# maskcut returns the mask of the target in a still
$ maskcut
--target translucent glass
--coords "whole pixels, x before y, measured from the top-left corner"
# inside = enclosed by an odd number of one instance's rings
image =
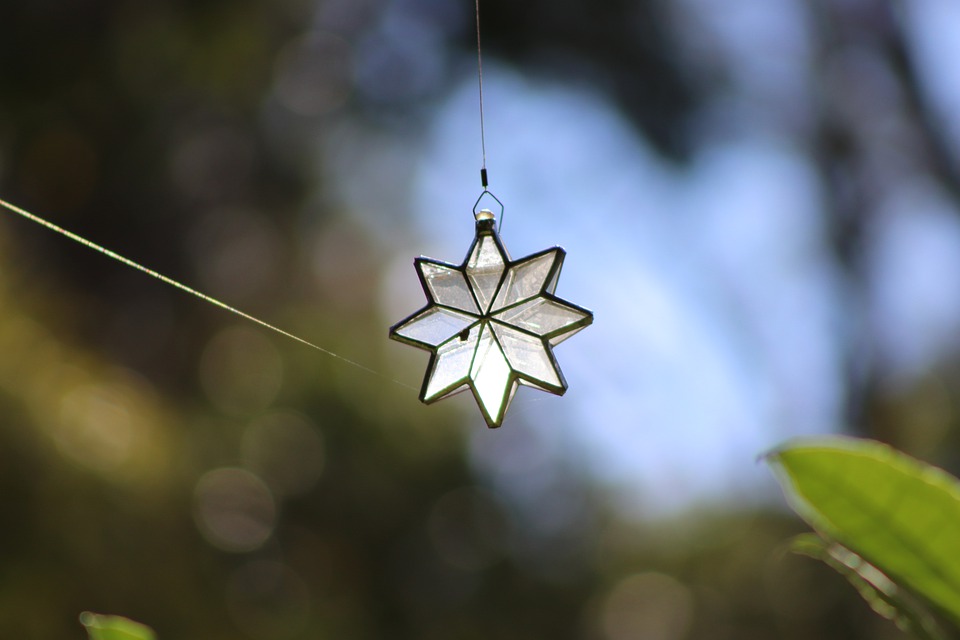
[[[559,278],[560,272],[562,267],[563,259],[561,254],[560,262],[550,278],[550,279],[545,288],[546,293],[555,294],[555,292]]]
[[[509,269],[492,308],[494,311],[538,295],[543,289],[550,270],[557,258],[556,250],[517,264]]]
[[[471,313],[478,314],[479,310],[470,289],[463,272],[451,267],[424,261],[417,264],[435,302]]]
[[[581,321],[589,316],[585,312],[544,298],[536,298],[496,314],[494,317],[506,323],[526,330],[541,336],[557,331]]]
[[[488,416],[498,423],[501,418],[510,395],[511,375],[511,369],[498,342],[495,338],[489,323],[485,323],[480,336],[470,375],[478,398]]]
[[[467,270],[481,270],[494,269],[502,271],[504,264],[504,259],[492,235],[483,235],[479,239],[472,253],[467,265]]]
[[[456,338],[440,346],[437,352],[437,357],[431,374],[424,391],[424,401],[431,401],[436,400],[455,391],[467,381],[472,362],[477,346],[480,333],[480,324],[471,328],[466,340]]]
[[[526,334],[497,323],[492,323],[495,335],[499,341],[510,367],[516,371],[532,378],[539,383],[548,386],[558,388],[563,386],[558,373],[541,339]]]
[[[586,328],[586,325],[580,326],[569,329],[565,332],[559,334],[552,337],[548,340],[551,346],[555,346],[566,340],[570,338],[585,328]]]
[[[438,307],[432,307],[412,319],[400,327],[396,329],[395,333],[406,338],[432,346],[437,346],[461,332],[471,324],[477,321],[477,317]]]
[[[481,313],[486,313],[499,285],[504,269],[504,261],[499,249],[491,236],[481,236],[467,262],[466,272],[469,279]]]

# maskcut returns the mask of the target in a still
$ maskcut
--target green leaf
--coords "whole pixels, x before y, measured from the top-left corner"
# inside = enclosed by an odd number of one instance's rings
[[[152,629],[144,625],[123,617],[117,616],[102,615],[84,611],[80,616],[80,621],[86,629],[90,640],[156,640],[156,636]]]
[[[794,552],[808,556],[823,562],[844,576],[876,613],[895,622],[898,627],[924,640],[945,640],[946,636],[928,609],[912,594],[898,585],[881,571],[844,546],[815,534],[804,534],[794,538],[790,546]]]
[[[960,625],[960,481],[939,469],[919,461],[878,442],[837,437],[791,444],[772,453],[768,457],[793,508],[822,535],[845,546],[895,582],[936,607]]]

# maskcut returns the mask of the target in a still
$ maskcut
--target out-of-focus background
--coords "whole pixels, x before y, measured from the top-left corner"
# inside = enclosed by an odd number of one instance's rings
[[[787,512],[759,455],[793,436],[842,432],[878,438],[957,472],[960,339],[960,8],[953,0],[529,0],[482,0],[487,146],[492,191],[507,205],[501,235],[515,258],[557,244],[569,251],[558,294],[597,313],[595,325],[555,350],[571,388],[564,398],[521,390],[502,429],[487,430],[468,394],[425,408],[416,400],[426,354],[387,341],[385,328],[424,304],[411,259],[420,254],[459,263],[472,239],[480,153],[473,3],[469,0],[215,0],[146,3],[124,0],[35,0],[0,3],[0,196],[370,369],[376,374],[271,333],[3,211],[0,223],[0,638],[82,638],[77,616],[82,609],[127,615],[153,626],[164,639],[666,640],[900,638],[828,570],[785,551],[785,540],[805,527]]]

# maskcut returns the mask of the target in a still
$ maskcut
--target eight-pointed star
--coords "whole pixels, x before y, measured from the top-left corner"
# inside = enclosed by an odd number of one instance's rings
[[[554,293],[565,253],[561,247],[555,247],[512,262],[494,228],[493,220],[478,220],[475,239],[463,264],[458,266],[422,257],[414,259],[428,303],[424,308],[390,329],[389,337],[432,352],[420,396],[422,402],[431,403],[470,387],[490,428],[500,426],[519,383],[560,395],[566,391],[567,385],[551,349],[588,325],[594,320],[591,312],[558,298]]]

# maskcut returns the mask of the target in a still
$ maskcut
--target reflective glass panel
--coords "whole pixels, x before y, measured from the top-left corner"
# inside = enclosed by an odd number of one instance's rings
[[[537,298],[508,309],[493,316],[506,323],[526,330],[542,336],[567,327],[587,317],[586,313],[544,298]]]
[[[466,272],[469,279],[481,313],[485,313],[489,309],[491,301],[496,293],[504,268],[503,258],[495,242],[491,236],[482,236],[477,243],[467,263]]]
[[[463,340],[458,337],[440,346],[437,352],[437,357],[432,373],[425,389],[424,400],[430,402],[456,390],[461,384],[466,382],[473,357],[477,347],[480,330],[479,323],[470,329],[467,339]]]
[[[529,376],[539,382],[554,387],[562,387],[562,383],[542,340],[528,334],[522,333],[499,323],[492,323],[495,334],[498,339],[509,364],[514,370]]]
[[[508,271],[492,309],[496,310],[532,297],[538,295],[544,287],[546,280],[557,257],[557,251],[552,251],[538,257],[520,263],[514,266]]]
[[[435,302],[471,313],[479,314],[479,310],[463,273],[451,267],[427,262],[419,262],[418,266]]]
[[[498,343],[488,322],[484,324],[480,337],[470,376],[480,402],[489,416],[497,421],[501,418],[509,395],[511,369]]]
[[[557,268],[553,273],[550,279],[545,288],[545,291],[551,294],[555,294],[556,289],[560,273],[562,266],[562,256],[560,259],[560,263]]]
[[[568,330],[565,332],[554,336],[548,339],[549,343],[553,346],[555,346],[566,340],[570,338],[585,328],[587,326],[580,326]]]
[[[431,307],[395,330],[395,333],[406,338],[432,346],[436,346],[456,335],[471,324],[477,321],[477,317],[438,307]]]

